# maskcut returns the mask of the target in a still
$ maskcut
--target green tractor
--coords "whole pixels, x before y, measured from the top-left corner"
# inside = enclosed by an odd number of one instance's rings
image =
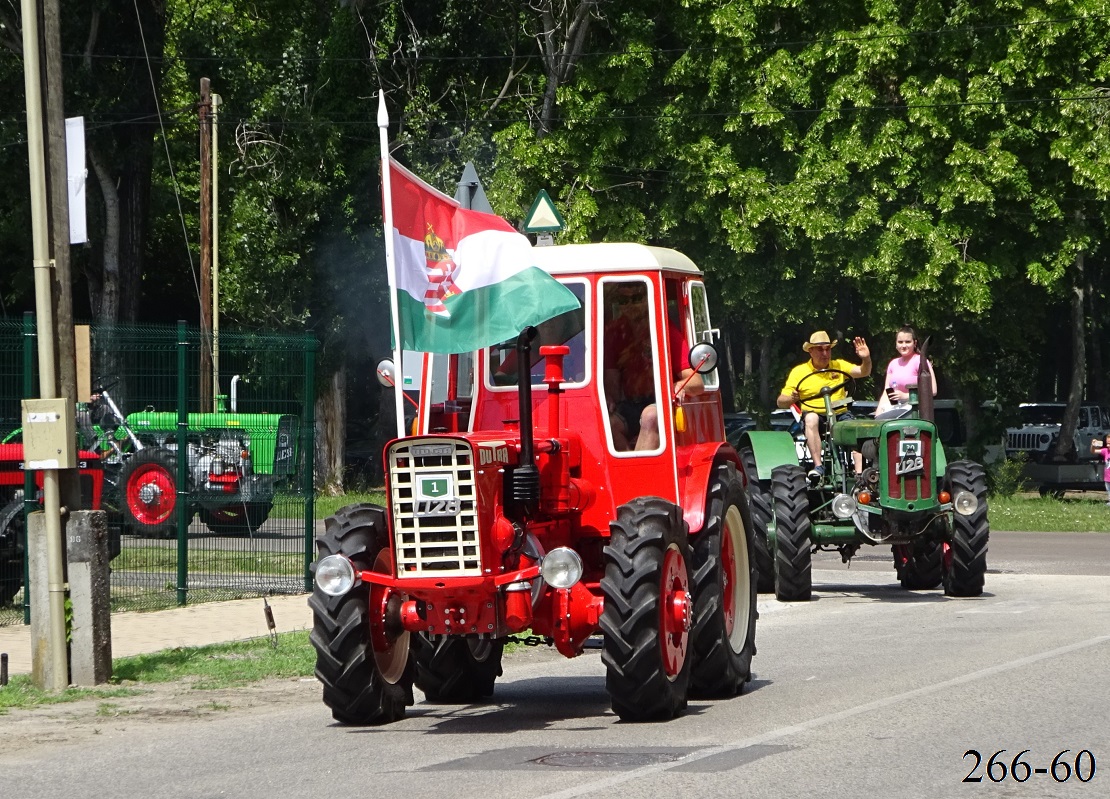
[[[803,441],[786,431],[747,431],[739,442],[739,453],[748,486],[752,518],[757,540],[756,558],[761,592],[773,591],[779,601],[809,601],[812,594],[812,552],[836,550],[847,563],[863,545],[892,547],[894,565],[902,588],[925,591],[943,585],[946,596],[975,597],[983,591],[989,533],[985,473],[979,464],[962,459],[948,463],[931,413],[932,391],[923,391],[920,406],[916,387],[910,387],[910,400],[874,418],[837,420],[835,411],[851,399],[832,401],[832,396],[853,381],[849,374],[828,368],[813,374],[835,373],[844,380],[806,393],[804,379],[798,388],[804,399],[823,398],[829,425],[821,443],[825,475],[813,481],[806,475],[813,465]],[[862,452],[864,471],[856,476],[851,453]]]
[[[298,419],[290,414],[219,412],[195,412],[187,413],[189,518],[195,512],[213,533],[224,535],[250,535],[256,532],[271,512],[277,488],[291,480],[296,472]],[[131,532],[156,537],[176,535],[177,412],[148,410],[127,414],[125,424],[141,444],[125,461],[119,480],[124,521]]]

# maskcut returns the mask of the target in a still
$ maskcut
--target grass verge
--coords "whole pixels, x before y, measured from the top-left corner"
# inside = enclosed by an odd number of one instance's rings
[[[1106,507],[1104,495],[1077,495],[1067,495],[1062,499],[1016,496],[1009,497],[993,496],[988,499],[990,527],[995,530],[1039,532],[1082,532],[1103,533],[1110,532],[1110,507]]]
[[[278,634],[276,648],[268,637],[193,648],[178,648],[114,660],[112,684],[94,688],[70,688],[60,692],[43,691],[35,687],[27,675],[15,675],[7,686],[0,689],[0,715],[11,709],[69,702],[92,698],[107,700],[141,694],[145,685],[190,679],[190,688],[197,690],[210,690],[239,687],[264,679],[312,676],[315,663],[315,653],[308,639],[308,630]]]
[[[320,495],[315,498],[315,518],[323,519],[334,514],[340,508],[347,505],[359,503],[370,503],[386,506],[386,498],[384,492],[377,491],[356,493],[352,492],[337,496],[330,496]]]

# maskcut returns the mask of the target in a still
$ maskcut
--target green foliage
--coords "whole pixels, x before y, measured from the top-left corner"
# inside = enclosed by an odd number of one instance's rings
[[[887,333],[908,321],[930,333],[939,373],[966,401],[1059,395],[1068,358],[1055,358],[1076,258],[1084,256],[1096,287],[1104,267],[1110,170],[1109,28],[1102,0],[835,2],[828,0],[594,4],[573,67],[557,75],[537,55],[544,32],[558,40],[579,3],[488,4],[367,0],[336,3],[268,0],[250,5],[174,0],[143,18],[158,26],[152,65],[166,128],[157,127],[149,208],[124,207],[124,229],[146,230],[144,280],[127,295],[142,294],[150,311],[195,318],[199,174],[195,107],[198,81],[206,75],[223,99],[220,120],[220,303],[226,323],[283,328],[310,327],[323,340],[322,367],[337,365],[345,349],[379,355],[388,345],[378,174],[377,91],[387,94],[393,154],[450,195],[466,161],[474,161],[495,211],[516,222],[541,187],[552,195],[569,224],[559,241],[640,240],[682,249],[710,274],[716,324],[773,363],[759,365],[774,383],[798,353],[792,344],[814,328],[869,333],[878,366],[894,354]],[[67,59],[68,104],[94,121],[93,141],[120,171],[143,168],[139,138],[155,136],[142,40],[127,14],[108,13],[92,59]],[[27,261],[24,192],[8,186],[0,235],[13,259]],[[26,172],[19,117],[0,119],[0,161],[12,175]],[[29,273],[12,269],[0,292],[4,305],[28,305]],[[81,1],[66,26],[67,52],[82,52],[90,6]],[[21,104],[18,60],[0,61],[9,108]],[[77,257],[92,281],[99,238]],[[1108,349],[1095,305],[1089,325]],[[93,209],[92,227],[102,228],[102,210]]]
[[[991,498],[1010,498],[1014,496],[1025,488],[1024,468],[1026,463],[1025,453],[1019,453],[1018,457],[1001,459],[987,466],[987,480]]]

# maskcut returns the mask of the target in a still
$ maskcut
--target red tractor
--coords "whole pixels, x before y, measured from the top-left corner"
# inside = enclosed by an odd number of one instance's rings
[[[472,353],[425,356],[416,434],[389,442],[385,450],[387,508],[363,504],[340,509],[317,540],[312,637],[324,701],[338,721],[355,724],[386,723],[402,718],[417,686],[431,702],[466,703],[492,696],[506,640],[528,631],[573,658],[598,634],[612,708],[623,721],[665,720],[684,712],[688,696],[730,697],[750,679],[757,617],[753,526],[736,453],[726,441],[705,287],[698,267],[677,251],[631,244],[594,244],[535,248],[538,264],[579,297],[581,307],[521,333],[517,340]]]
[[[0,608],[8,606],[23,585],[24,565],[27,543],[24,507],[24,453],[22,443],[2,443],[0,447]],[[81,494],[81,508],[101,509],[104,489],[104,470],[100,456],[95,452],[80,449],[78,453],[79,479]],[[118,529],[109,528],[109,557],[114,559],[120,552],[120,538]],[[40,497],[44,478],[41,470],[34,473],[36,492]]]

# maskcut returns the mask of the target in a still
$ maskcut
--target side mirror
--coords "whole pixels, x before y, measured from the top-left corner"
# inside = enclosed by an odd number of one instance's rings
[[[378,363],[376,367],[376,376],[379,383],[383,386],[389,388],[395,388],[397,384],[396,366],[391,358],[385,358]]]
[[[719,360],[719,355],[715,347],[711,343],[705,342],[701,342],[692,347],[689,353],[689,361],[694,371],[703,374],[713,371],[717,367]]]

